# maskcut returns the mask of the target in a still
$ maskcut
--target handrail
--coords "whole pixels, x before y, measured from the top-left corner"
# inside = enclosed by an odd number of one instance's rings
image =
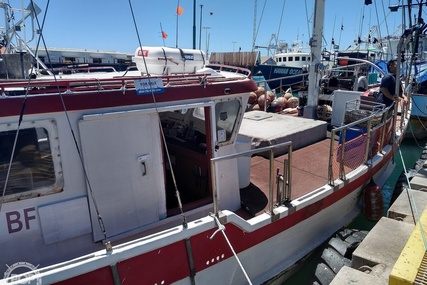
[[[251,72],[249,69],[242,67],[227,65],[210,63],[205,66],[207,67],[212,67],[217,68],[217,70],[221,71],[225,70],[231,72],[231,70],[238,74],[242,74],[248,76],[248,78],[251,74]]]
[[[213,75],[209,73],[191,73],[171,75],[155,75],[151,76],[139,75],[125,76],[119,72],[115,77],[111,72],[112,76],[107,78],[96,78],[95,75],[93,77],[81,78],[61,78],[59,75],[55,81],[52,77],[46,78],[41,77],[33,80],[24,79],[20,80],[14,80],[0,81],[0,89],[3,94],[6,89],[19,88],[23,90],[37,87],[41,88],[46,87],[63,87],[69,89],[71,86],[76,85],[80,86],[94,84],[100,85],[109,84],[119,84],[123,87],[129,84],[133,84],[134,80],[145,79],[152,79],[161,78],[165,83],[169,83],[173,82],[176,86],[179,83],[188,84],[194,81],[193,85],[202,83],[201,79],[205,82],[216,82],[220,80],[228,81],[235,78],[210,77]],[[220,70],[227,71],[241,76],[250,77],[250,70],[243,68],[239,68],[223,65],[214,65]]]
[[[212,190],[214,210],[214,214],[218,216],[219,214],[218,202],[218,198],[216,164],[217,162],[237,158],[243,156],[247,156],[264,152],[269,152],[270,167],[269,172],[269,209],[272,216],[273,216],[273,211],[274,205],[273,200],[274,194],[273,192],[275,175],[274,170],[274,149],[288,146],[288,158],[285,162],[284,166],[286,174],[288,181],[291,181],[292,149],[292,141],[285,142],[275,145],[249,150],[236,153],[219,157],[211,158],[210,163],[211,172]],[[291,195],[290,183],[289,182],[287,194]]]
[[[304,72],[299,74],[286,76],[274,78],[272,79],[267,79],[259,81],[258,83],[264,83],[264,82],[268,84],[269,82],[273,82],[280,81],[281,84],[283,80],[286,80],[299,77],[303,78],[304,76],[308,76],[308,73],[304,73]],[[302,81],[296,82],[296,83],[300,83],[305,81],[304,80],[300,80]],[[292,84],[293,86],[295,83]],[[282,86],[282,84],[279,85]]]
[[[369,159],[368,156],[371,145],[370,143],[373,130],[385,125],[390,119],[394,120],[392,132],[396,131],[396,127],[395,123],[397,119],[397,113],[390,117],[386,115],[394,109],[392,104],[392,107],[388,107],[382,110],[378,110],[367,117],[333,129],[331,132],[331,137],[333,138],[339,133],[341,133],[341,143],[342,147],[341,150],[340,155],[337,159],[339,166],[339,177],[342,181],[346,179],[345,175],[344,162],[345,143],[347,142],[346,135],[347,130],[355,126],[363,124],[366,125],[366,140],[367,144],[365,148],[365,154],[362,165],[367,163]],[[334,186],[333,160],[334,158],[334,146],[335,140],[331,138],[330,150],[330,154],[328,168],[328,178],[330,186]],[[378,140],[380,148],[378,151],[382,150],[385,137],[385,133],[386,129],[383,128]],[[400,115],[403,120],[406,117],[407,109],[402,107],[402,111]],[[381,119],[380,123],[375,126],[372,125],[373,120],[378,118],[381,115]],[[392,136],[392,139],[395,139],[395,136]]]
[[[388,112],[389,108],[388,108],[374,112],[369,116],[343,126],[335,128],[331,131],[331,137],[334,138],[339,131],[341,134],[341,140],[342,150],[340,154],[339,161],[339,177],[342,181],[346,179],[345,175],[344,164],[345,147],[344,146],[347,141],[346,134],[347,130],[355,126],[362,124],[367,124],[367,145],[365,151],[364,164],[368,159],[368,152],[370,139],[371,135],[371,131],[372,121],[380,115]],[[328,168],[328,176],[330,185],[334,186],[333,165],[334,140],[331,138],[330,150],[330,154]],[[382,116],[381,123],[379,124],[385,124],[386,116]]]

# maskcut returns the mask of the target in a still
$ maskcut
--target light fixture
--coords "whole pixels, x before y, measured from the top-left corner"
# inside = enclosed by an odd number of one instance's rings
[[[393,5],[395,6],[389,6],[390,12],[397,12],[399,7],[398,5]]]

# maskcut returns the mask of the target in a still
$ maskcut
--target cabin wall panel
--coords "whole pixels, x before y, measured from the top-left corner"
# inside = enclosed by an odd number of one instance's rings
[[[91,227],[88,204],[86,196],[76,199],[44,206],[38,208],[39,217],[44,240],[45,244],[52,244],[63,240],[90,233],[92,231]]]
[[[89,191],[93,191],[97,207],[90,198],[90,206],[94,237],[95,241],[104,238],[99,226],[96,210],[98,210],[103,219],[108,236],[121,235],[157,221],[166,217],[166,206],[164,174],[158,119],[155,115],[132,114],[132,112],[115,113],[96,115],[84,118],[79,125],[82,142],[84,161],[90,184]]]

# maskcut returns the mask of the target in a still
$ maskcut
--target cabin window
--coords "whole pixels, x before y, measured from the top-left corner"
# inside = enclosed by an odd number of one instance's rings
[[[282,62],[282,58],[280,56],[278,59],[278,62]]]
[[[93,63],[100,64],[102,63],[102,58],[93,58],[92,61],[93,59]]]
[[[288,57],[288,61],[293,61],[293,57]]]
[[[304,56],[302,56],[302,61],[306,61],[306,57]]]
[[[0,186],[2,190],[6,189],[5,192],[4,201],[12,201],[27,198],[36,197],[51,192],[56,182],[56,178],[50,138],[48,128],[41,126],[35,126],[31,127],[23,127],[19,129],[19,133],[16,129],[5,130],[4,128],[0,128]],[[16,144],[14,143],[16,137]]]
[[[231,139],[233,132],[235,128],[237,119],[241,109],[241,103],[237,100],[233,100],[227,101],[217,103],[215,107],[216,122],[216,126],[217,140],[220,143],[228,141]]]
[[[65,57],[64,59],[64,63],[72,63],[76,62],[76,58],[72,57]]]
[[[283,59],[283,62],[286,62],[287,61],[285,56]]]
[[[300,57],[298,56],[296,56],[295,59],[295,61],[300,61]]]
[[[205,120],[205,116],[204,107],[198,107],[200,108],[195,108],[193,112],[193,116],[199,119],[204,121]]]

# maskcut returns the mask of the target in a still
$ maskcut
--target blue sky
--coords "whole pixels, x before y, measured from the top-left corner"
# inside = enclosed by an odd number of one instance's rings
[[[207,38],[209,39],[209,52],[218,51],[251,50],[255,25],[257,29],[256,45],[264,46],[268,45],[273,34],[278,35],[279,40],[291,43],[298,39],[302,41],[303,45],[307,45],[312,27],[312,19],[314,7],[314,0],[258,0],[256,22],[254,22],[254,1],[246,0],[196,0],[196,47],[206,50]],[[51,0],[47,12],[43,34],[47,47],[111,50],[122,52],[134,52],[139,43],[128,0]],[[326,0],[324,35],[325,42],[329,47],[332,39],[343,48],[349,46],[359,35],[362,39],[367,36],[371,26],[380,27],[381,35],[393,34],[401,23],[401,13],[390,13],[387,6],[397,4],[400,0],[373,0],[374,3],[368,6],[364,5],[364,0]],[[175,47],[177,37],[179,48],[193,48],[193,0],[180,0],[179,4],[184,9],[184,13],[178,17],[178,26],[176,17],[177,0],[131,0],[140,40],[143,46],[163,46],[160,24],[168,35],[164,45]],[[46,10],[47,0],[36,0],[35,3],[43,10],[39,17],[41,23]],[[13,7],[21,8],[21,1],[13,0],[4,0]],[[284,9],[282,21],[279,29],[282,8]],[[200,15],[202,11],[202,29],[200,29]],[[15,21],[20,18],[19,13],[15,13]],[[266,49],[261,49],[262,55],[266,54]],[[24,1],[24,6],[28,5],[29,1]],[[343,25],[343,31],[339,28]]]

